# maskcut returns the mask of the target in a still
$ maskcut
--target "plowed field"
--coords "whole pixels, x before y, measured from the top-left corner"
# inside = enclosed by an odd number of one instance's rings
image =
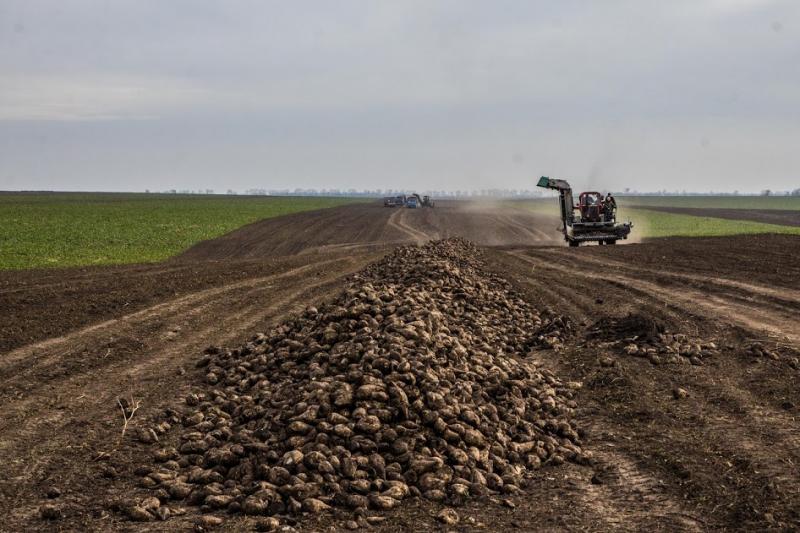
[[[566,325],[557,342],[532,345],[521,357],[532,358],[564,382],[576,383],[574,424],[591,462],[548,463],[531,472],[521,492],[475,497],[455,509],[463,530],[634,530],[791,529],[800,527],[800,365],[797,358],[800,347],[800,237],[769,235],[706,239],[667,239],[641,244],[571,249],[563,246],[555,219],[497,205],[443,202],[434,209],[393,209],[359,204],[265,220],[198,245],[168,262],[152,265],[0,273],[0,494],[1,530],[178,530],[194,528],[203,514],[222,518],[221,530],[252,530],[260,519],[167,500],[173,514],[167,521],[132,522],[122,502],[137,502],[154,494],[137,471],[160,445],[136,442],[137,431],[163,418],[165,409],[181,408],[185,396],[205,381],[206,371],[195,366],[208,345],[234,348],[308,307],[332,300],[358,271],[400,246],[459,235],[481,246],[482,268],[511,283],[512,291],[546,316],[557,316]],[[436,514],[454,504],[411,497],[389,511],[369,510],[357,525],[384,531],[440,528]],[[331,512],[281,518],[299,530],[343,528],[354,514],[338,508]],[[650,323],[659,333],[705,347],[690,357],[641,343],[653,333],[635,328]],[[119,398],[138,406],[124,435]],[[43,505],[53,514],[51,519],[41,518]]]
[[[681,207],[655,206],[645,206],[646,209],[670,213],[690,215],[695,216],[708,217],[759,222],[763,223],[790,226],[800,226],[800,210],[754,209],[699,208]]]

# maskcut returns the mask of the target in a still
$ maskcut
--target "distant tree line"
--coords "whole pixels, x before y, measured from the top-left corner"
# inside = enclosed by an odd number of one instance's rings
[[[732,192],[726,191],[716,191],[700,192],[681,190],[670,191],[664,190],[658,191],[642,192],[625,188],[624,190],[614,194],[629,196],[734,196],[800,196],[800,188],[792,190],[776,191],[769,189],[762,190],[760,193],[742,193],[737,190]]]
[[[766,189],[761,192],[761,196],[800,196],[800,187],[791,191],[773,191],[770,189]]]
[[[358,190],[353,188],[347,189],[318,189],[310,188],[276,189],[251,188],[243,191],[243,195],[260,196],[296,196],[355,197],[379,198],[389,196],[418,193],[422,195],[429,195],[435,198],[495,198],[518,199],[538,198],[543,197],[543,193],[537,190],[521,189],[444,190],[435,190],[417,191],[406,189],[386,189]],[[683,190],[666,191],[666,190],[643,192],[626,188],[621,191],[613,192],[617,195],[634,196],[755,196],[755,193],[741,193],[737,191],[729,192],[721,191],[695,192]],[[760,196],[800,196],[800,187],[793,190],[777,191],[766,189],[760,192]],[[163,192],[169,194],[216,194],[213,189],[182,190],[171,189]],[[239,194],[237,190],[229,189],[223,194],[232,195]],[[150,189],[144,192],[151,193]]]
[[[345,197],[361,197],[378,198],[386,196],[395,196],[405,194],[412,194],[416,192],[422,195],[428,195],[438,198],[457,198],[480,197],[507,198],[535,198],[543,196],[540,191],[529,190],[507,189],[457,190],[452,191],[436,190],[416,191],[408,189],[386,189],[360,190],[352,188],[348,189],[306,189],[302,188],[288,189],[273,189],[251,188],[243,191],[243,195],[264,196],[306,196]],[[171,189],[162,192],[166,194],[215,194],[213,189],[183,190]],[[238,195],[238,191],[229,188],[225,194],[230,195]],[[152,191],[146,190],[147,194]]]

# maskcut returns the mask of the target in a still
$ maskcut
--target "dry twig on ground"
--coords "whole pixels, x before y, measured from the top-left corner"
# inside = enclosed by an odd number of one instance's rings
[[[126,411],[126,407],[119,398],[117,402],[120,407],[123,418],[123,426],[120,438],[121,440],[123,438],[126,432],[128,425],[130,421],[133,417],[140,406],[140,401],[134,400],[131,396],[131,400],[129,403],[129,415]]]

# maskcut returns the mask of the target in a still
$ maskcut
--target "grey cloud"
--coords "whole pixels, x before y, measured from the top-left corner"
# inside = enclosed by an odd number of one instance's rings
[[[0,188],[93,189],[303,187],[530,188],[538,174],[562,175],[609,188],[720,190],[797,187],[800,158],[794,146],[800,133],[800,3],[776,0],[632,1],[371,1],[124,1],[76,0],[71,2],[6,0],[0,7]]]

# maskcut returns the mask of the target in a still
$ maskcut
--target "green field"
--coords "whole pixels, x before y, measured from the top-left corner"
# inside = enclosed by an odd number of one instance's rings
[[[679,236],[698,237],[767,233],[790,234],[800,235],[800,227],[795,227],[740,220],[733,220],[660,212],[632,206],[640,205],[639,200],[652,200],[652,206],[693,207],[701,208],[720,207],[750,209],[800,209],[800,202],[793,198],[767,197],[618,197],[618,221],[625,221],[629,219],[635,224],[631,238],[637,240],[648,238]],[[525,208],[542,214],[558,215],[558,205],[556,196],[546,199],[521,202]],[[739,200],[738,206],[732,202]],[[797,207],[785,207],[793,204]]]
[[[39,267],[58,267],[159,261],[179,253],[197,242],[217,237],[256,220],[302,211],[324,208],[360,201],[346,198],[221,196],[155,194],[57,193],[28,194],[0,193],[0,269],[19,269]]]
[[[800,235],[800,227],[796,227],[741,220],[733,220],[709,217],[704,217],[661,212],[638,208],[620,207],[618,214],[618,220],[623,221],[631,220],[634,224],[632,238],[653,238],[678,236],[699,237],[768,233]]]
[[[620,205],[670,207],[699,208],[756,209],[785,210],[800,210],[800,196],[673,196],[620,196],[616,198]]]

